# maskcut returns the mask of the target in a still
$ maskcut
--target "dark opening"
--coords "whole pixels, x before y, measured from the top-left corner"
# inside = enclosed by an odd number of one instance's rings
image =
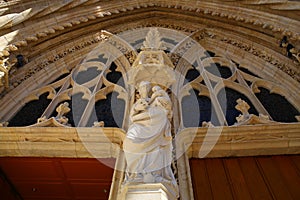
[[[208,97],[204,96],[198,96],[199,91],[195,90],[190,90],[191,95],[187,96],[185,96],[182,100],[182,115],[183,119],[182,119],[184,127],[201,127],[203,121],[211,121],[216,124],[216,119],[212,119],[212,108],[211,101]]]
[[[184,84],[187,84],[185,83],[190,82],[197,78],[200,74],[199,71],[193,68],[193,69],[188,70],[187,75],[186,73]]]
[[[85,71],[81,71],[73,77],[74,79],[78,84],[82,84],[91,80],[92,80],[98,76],[101,72],[101,70],[100,72],[96,66],[94,67],[89,68]]]
[[[114,92],[109,94],[108,94],[106,99],[104,99],[100,100],[95,103],[95,108],[96,114],[98,121],[104,121],[105,125],[105,127],[117,127],[121,128],[122,126],[124,114],[125,107],[125,103],[123,100],[117,99],[117,97],[118,93]],[[93,123],[90,119],[88,126],[92,126]]]
[[[109,69],[112,71],[110,72],[106,75],[107,80],[115,84],[122,86],[124,88],[125,88],[125,84],[123,79],[122,74],[121,72],[116,71],[117,67],[115,63],[112,63]]]
[[[25,65],[25,60],[23,55],[20,54],[16,56],[17,60],[17,62],[15,66],[18,68],[20,68]]]
[[[259,86],[260,93],[256,93],[257,98],[258,98],[269,113],[273,119],[273,120],[281,122],[297,122],[295,116],[300,114],[286,99],[286,98],[278,94],[268,92],[270,91],[264,88],[260,87]]]
[[[71,126],[76,127],[77,127],[79,122],[88,102],[87,100],[82,99],[83,93],[76,93],[78,94],[74,94],[71,98],[71,100],[65,101],[58,104],[57,107],[62,103],[67,102],[69,103],[69,108],[72,110],[64,116],[68,118],[68,122]],[[57,113],[55,109],[51,116],[54,117],[58,116],[57,115]]]
[[[106,58],[104,58],[104,54],[100,54],[99,56],[98,54],[98,57],[87,60],[87,62],[101,62],[105,64],[106,63],[108,59]]]
[[[238,117],[241,112],[235,109],[235,107],[237,104],[236,100],[240,98],[245,101],[249,104],[250,108],[248,112],[251,114],[259,115],[257,111],[249,99],[244,95],[230,88],[226,88],[224,89],[223,89],[219,92],[217,97],[223,111],[224,112],[226,113],[226,119],[229,126],[234,124],[236,121],[236,117]]]
[[[18,126],[28,126],[36,123],[38,118],[40,118],[44,111],[47,107],[51,101],[51,99],[47,99],[47,97],[49,93],[48,92],[41,95],[40,96],[38,100],[34,100],[27,103],[22,107],[20,111],[18,111],[16,115],[9,121],[9,125],[7,125],[11,127]]]
[[[254,73],[250,71],[246,68],[240,66],[240,67],[237,68],[243,72],[256,77],[261,78],[259,76]]]
[[[210,66],[205,68],[207,71],[219,77],[221,77],[225,79],[230,77],[231,75],[232,77],[232,73],[229,67],[222,66],[218,63],[214,63],[216,64],[211,64]]]

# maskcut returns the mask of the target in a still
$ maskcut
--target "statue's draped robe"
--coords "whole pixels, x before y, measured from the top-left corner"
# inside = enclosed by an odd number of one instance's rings
[[[124,142],[124,148],[127,164],[127,172],[130,174],[127,181],[138,182],[167,182],[175,186],[177,185],[171,169],[172,155],[172,141],[170,135],[171,128],[169,120],[167,116],[167,110],[160,106],[151,106],[141,113],[135,115],[143,115],[140,120],[133,121],[128,131],[127,136]]]

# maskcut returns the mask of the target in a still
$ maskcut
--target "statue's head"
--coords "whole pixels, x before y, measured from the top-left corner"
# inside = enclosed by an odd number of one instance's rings
[[[138,89],[139,93],[141,96],[141,98],[147,98],[148,96],[149,91],[151,86],[150,82],[146,81],[141,81],[139,84]]]
[[[136,103],[135,110],[137,111],[141,111],[146,110],[148,106],[148,102],[144,99],[138,99]]]
[[[153,86],[152,91],[155,92],[163,89],[161,87],[156,85],[157,86]]]
[[[139,84],[139,88],[142,87],[148,86],[146,87],[150,86],[150,82],[148,81],[141,81]]]

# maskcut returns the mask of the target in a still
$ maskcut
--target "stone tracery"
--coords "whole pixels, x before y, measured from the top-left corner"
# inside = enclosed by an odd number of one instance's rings
[[[192,63],[194,68],[198,74],[190,83],[194,89],[198,89],[202,94],[206,94],[210,98],[213,93],[218,93],[223,86],[232,88],[242,93],[246,94],[261,114],[268,115],[268,113],[261,105],[254,94],[259,91],[257,87],[266,87],[267,89],[271,89],[284,96],[287,96],[287,92],[275,83],[255,77],[240,70],[239,65],[236,65],[236,61],[231,60],[224,55],[205,58],[205,50],[197,52],[193,52],[198,45],[194,40],[188,39],[188,40],[180,42],[180,45],[176,45],[172,44],[174,49],[167,56],[172,57],[177,56],[176,69],[185,76]],[[88,62],[84,63],[67,78],[63,79],[68,82],[59,81],[43,88],[37,90],[35,93],[39,95],[46,91],[51,92],[48,98],[57,99],[52,102],[60,102],[71,98],[72,89],[66,89],[67,85],[72,85],[77,87],[76,91],[84,94],[83,98],[90,99],[94,94],[97,100],[103,98],[109,93],[113,91],[117,91],[123,100],[128,101],[126,95],[128,89],[126,85],[132,82],[132,80],[127,80],[128,72],[132,78],[139,75],[138,74],[134,75],[132,70],[130,70],[130,60],[136,58],[137,53],[133,49],[127,41],[127,43],[121,40],[120,45],[117,45],[117,37],[113,36],[108,42],[104,42],[103,46],[108,45],[116,55],[123,55],[115,62],[118,63],[117,71],[120,71],[125,82],[123,86],[111,82],[105,77],[108,73],[106,65],[110,65],[111,61],[103,58],[110,56],[103,52],[104,57],[97,61],[94,59],[99,59],[99,55],[102,50],[96,54],[91,54],[90,58],[86,59]],[[76,81],[77,74],[83,70],[91,69],[95,65],[97,66],[101,73],[99,74],[101,78],[97,78],[82,84],[82,86]],[[223,68],[227,68],[231,71],[231,75],[224,79],[216,67],[215,63],[219,63]],[[180,87],[174,90],[181,94],[185,94],[184,90],[186,83],[182,82]],[[290,102],[297,108],[297,99],[290,98]],[[46,111],[48,118],[53,110],[53,105],[49,107],[49,111]],[[147,55],[152,61],[154,58],[154,54],[147,54],[145,62],[146,62]],[[127,52],[132,52],[133,57],[123,56]],[[65,87],[58,93],[53,88]],[[85,88],[95,87],[98,89],[91,91]],[[209,80],[215,83],[217,85],[210,85]],[[216,101],[213,106],[218,108],[218,104]],[[207,71],[209,66],[212,70],[214,71]],[[171,67],[172,63],[165,63]],[[27,101],[31,100],[30,96],[28,96]],[[85,127],[86,122],[80,125]],[[222,116],[217,117],[222,121]],[[167,30],[162,28],[163,32]],[[133,66],[138,65],[133,63]],[[198,55],[201,59],[197,58]],[[144,69],[140,72],[143,73]],[[156,82],[160,82],[158,79]],[[220,110],[216,112],[221,112]]]
[[[288,36],[290,38],[294,38],[293,41],[299,37],[297,33],[293,33],[289,30],[282,28],[274,27],[274,17],[265,17],[263,21],[256,19],[251,19],[255,17],[251,15],[247,12],[244,13],[248,13],[247,16],[240,16],[228,14],[229,10],[227,13],[226,9],[230,9],[229,7],[225,7],[219,11],[213,11],[210,4],[204,3],[204,9],[200,8],[196,9],[189,4],[185,5],[179,5],[167,4],[164,2],[157,2],[151,3],[145,2],[141,2],[140,5],[128,5],[127,7],[119,9],[121,12],[125,12],[143,8],[152,7],[171,8],[180,9],[191,12],[198,12],[215,17],[221,17],[239,21],[246,23],[246,24],[250,22],[265,29],[270,29],[274,32],[275,38],[278,31],[284,35]],[[62,22],[61,25],[53,25],[54,28],[52,28],[45,30],[41,30],[41,32],[37,33],[37,39],[42,38],[48,34],[52,35],[56,31],[61,31],[59,27],[71,28],[72,22]],[[109,15],[109,11],[103,11],[102,15],[98,14],[91,15],[86,17],[86,20],[83,20],[82,17],[78,17],[79,26],[82,23],[90,23],[89,20],[93,20],[98,17],[103,16],[109,16],[113,13],[114,14],[118,14],[119,12],[111,12]],[[295,77],[296,80],[298,80],[299,75],[294,76],[297,70],[290,68],[294,68],[289,64],[287,67],[285,64],[279,64],[278,67],[290,75]],[[29,38],[32,38],[36,36],[26,36],[18,42],[16,42],[16,46],[20,47],[29,45],[27,44],[33,41]],[[187,27],[183,27],[183,24],[170,26],[167,28],[177,28],[181,30],[187,30]],[[82,2],[68,7],[69,3],[66,4],[65,10],[79,6],[82,4],[90,5]],[[40,10],[35,12],[37,12],[39,16],[45,16],[51,13],[46,12],[42,12]],[[162,26],[167,25],[158,23],[154,26]],[[200,29],[195,27],[192,32]],[[271,62],[275,62],[275,66],[279,62],[273,61]],[[264,20],[271,20],[265,23]],[[281,21],[286,21],[287,19],[285,18]],[[76,25],[73,18],[73,24]],[[283,26],[290,23],[284,23]],[[55,7],[54,11],[59,8]],[[271,57],[267,56],[267,60]],[[64,4],[59,6],[64,7]],[[12,49],[8,48],[9,52]],[[58,53],[58,58],[61,57]],[[48,66],[47,62],[44,63]],[[27,78],[32,75],[31,73]],[[44,25],[40,27],[43,28]],[[50,4],[47,6],[51,6]],[[258,54],[261,55],[261,53]]]
[[[230,36],[221,30],[217,30],[218,25],[213,23],[212,27],[201,25],[184,24],[178,20],[158,20],[154,23],[152,18],[142,22],[136,21],[125,26],[112,26],[109,30],[114,33],[120,33],[122,30],[156,26],[160,32],[165,33],[171,29],[181,31],[170,38],[165,36],[161,39],[167,43],[165,53],[173,65],[172,69],[181,74],[177,80],[179,85],[168,90],[171,100],[176,104],[174,108],[181,110],[173,115],[176,119],[168,117],[172,124],[172,132],[185,129],[190,126],[182,123],[184,117],[182,113],[184,108],[182,104],[183,98],[193,95],[192,90],[198,96],[204,96],[208,98],[211,104],[209,109],[217,110],[216,123],[200,121],[198,127],[202,125],[208,129],[225,125],[229,125],[227,117],[222,106],[222,100],[217,98],[226,87],[246,95],[247,100],[253,103],[251,107],[257,109],[257,114],[239,118],[237,125],[245,125],[261,123],[277,123],[271,120],[273,115],[261,102],[257,95],[266,88],[270,93],[275,93],[285,97],[296,109],[298,113],[293,113],[299,121],[299,100],[296,82],[290,79],[299,80],[296,63],[291,63],[288,58],[281,56],[279,49],[265,48],[278,37],[263,37],[262,42],[272,38],[270,42],[262,45],[258,42],[254,42],[250,39],[246,40],[238,34]],[[13,91],[11,96],[17,96],[16,101],[20,103],[7,115],[5,110],[0,118],[4,121],[9,121],[19,108],[34,99],[38,99],[43,94],[50,93],[47,97],[51,102],[45,110],[40,122],[55,116],[55,108],[67,100],[71,105],[73,100],[78,99],[77,103],[84,101],[80,117],[73,126],[90,126],[97,127],[112,126],[111,123],[103,122],[98,118],[93,118],[93,107],[100,101],[107,101],[110,107],[105,104],[100,104],[102,115],[107,115],[107,110],[111,109],[111,102],[119,98],[124,102],[122,117],[122,122],[115,125],[128,131],[128,115],[132,105],[138,97],[134,97],[135,88],[128,83],[138,83],[131,80],[133,76],[129,72],[134,64],[142,45],[145,40],[141,33],[137,33],[135,38],[129,38],[116,36],[108,32],[104,34],[96,32],[93,37],[85,36],[73,44],[73,40],[63,48],[45,50],[45,56],[38,57],[35,51],[31,58],[38,61],[29,63],[26,67],[32,69],[23,71],[26,75],[22,73],[22,69],[11,75],[13,79],[11,89],[20,85],[26,85],[31,94],[27,96],[24,91],[17,92]],[[269,35],[283,33],[295,38],[297,34],[280,28],[269,19],[255,19],[250,16],[231,14],[225,10],[202,9],[184,5],[173,6],[158,2],[152,4],[146,3],[139,7],[126,6],[122,9],[117,8],[109,13],[105,13],[106,17],[124,12],[140,9],[151,7],[155,9],[152,15],[165,14],[163,8],[172,7],[193,13],[199,12],[199,16],[205,15],[210,22],[220,18],[253,27],[257,30],[264,29]],[[92,20],[98,21],[99,14],[86,16],[76,19],[71,22],[60,22],[48,29],[35,35],[26,35],[14,44],[22,51],[34,47],[44,49],[43,45],[35,46],[38,41],[42,43],[56,34],[57,36],[68,31],[80,30],[80,26],[92,26]],[[103,48],[106,51],[100,49],[86,60],[80,62],[89,51],[103,41],[107,41]],[[145,56],[145,60],[149,59],[151,64],[159,64],[160,58],[152,53]],[[78,77],[95,71],[95,76],[83,80]],[[42,126],[62,126],[54,121],[50,123],[41,123]],[[34,88],[29,82],[35,79],[39,81]],[[232,141],[242,141],[250,139],[236,137]],[[70,74],[63,78],[55,80],[61,74]],[[204,47],[203,51],[196,48],[199,44]],[[2,101],[5,108],[7,98]],[[40,141],[34,138],[27,141]],[[155,99],[157,104],[161,103],[159,99]],[[62,11],[69,10],[67,5]],[[177,163],[174,167],[176,172]],[[258,37],[265,35],[261,33]],[[113,56],[106,53],[110,52]]]

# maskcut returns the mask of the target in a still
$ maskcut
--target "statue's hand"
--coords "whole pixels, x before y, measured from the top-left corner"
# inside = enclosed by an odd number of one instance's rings
[[[131,119],[132,122],[140,122],[146,120],[150,120],[150,116],[149,113],[143,112],[145,113],[139,113],[135,115],[132,116]]]

